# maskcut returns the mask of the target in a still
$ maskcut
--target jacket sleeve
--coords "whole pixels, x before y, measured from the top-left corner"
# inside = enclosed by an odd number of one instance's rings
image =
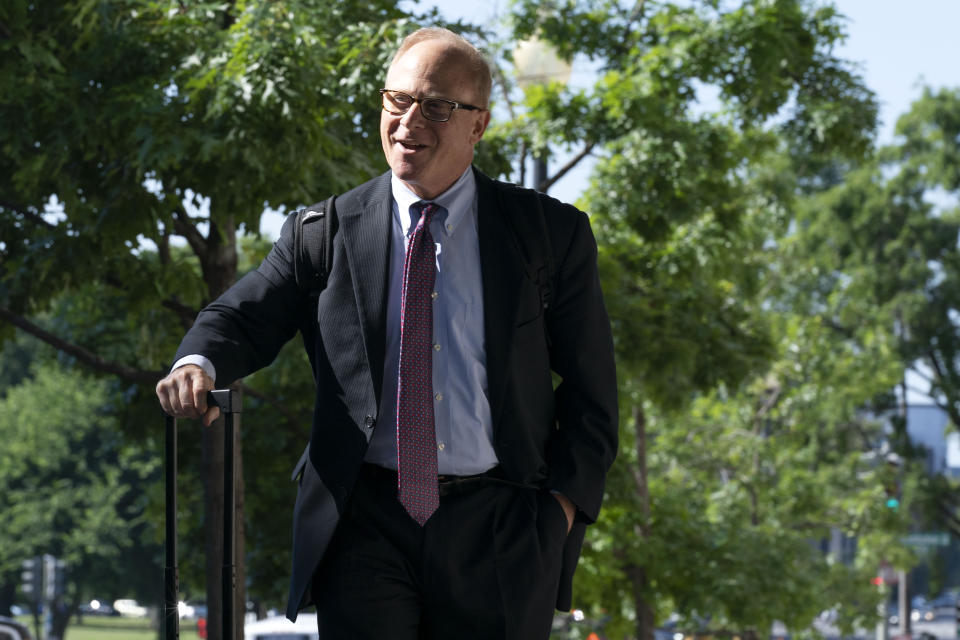
[[[572,232],[565,238],[553,237],[556,280],[554,299],[547,317],[551,367],[562,379],[555,391],[557,430],[549,451],[550,487],[571,499],[578,508],[578,519],[590,523],[598,517],[607,472],[615,457],[618,445],[618,414],[617,385],[612,334],[600,287],[597,263],[597,246],[586,215],[578,210]]]
[[[293,227],[295,214],[290,214],[284,224],[279,238],[258,268],[248,273],[218,298],[202,310],[180,344],[175,361],[186,355],[202,355],[211,360],[217,371],[217,384],[222,387],[271,363],[282,347],[297,331],[308,309],[309,298],[302,294],[295,281],[293,257]]]

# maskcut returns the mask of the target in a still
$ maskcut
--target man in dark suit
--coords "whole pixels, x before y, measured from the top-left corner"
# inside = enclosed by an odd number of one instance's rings
[[[314,601],[323,639],[547,638],[554,608],[569,609],[571,580],[586,526],[598,517],[606,474],[617,449],[617,403],[612,338],[597,275],[596,245],[585,214],[551,198],[491,180],[472,167],[473,150],[489,123],[490,70],[479,51],[447,29],[422,29],[406,39],[390,65],[382,93],[381,139],[391,171],[338,197],[331,272],[315,311],[295,281],[291,219],[263,264],[206,308],[183,340],[172,372],[156,386],[162,407],[173,415],[214,419],[218,409],[206,406],[206,392],[269,364],[298,329],[317,336],[312,352],[317,395],[310,444],[298,468],[300,484],[295,510],[293,571],[288,616]],[[530,275],[534,247],[547,247],[548,277]]]

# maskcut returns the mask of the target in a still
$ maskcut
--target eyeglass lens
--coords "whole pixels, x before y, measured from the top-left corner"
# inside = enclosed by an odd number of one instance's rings
[[[422,112],[426,119],[438,121],[445,121],[449,119],[454,108],[453,104],[445,100],[434,98],[427,98],[419,100]],[[384,91],[383,96],[383,105],[386,110],[392,113],[400,114],[404,113],[411,108],[415,101],[413,97],[405,93]]]

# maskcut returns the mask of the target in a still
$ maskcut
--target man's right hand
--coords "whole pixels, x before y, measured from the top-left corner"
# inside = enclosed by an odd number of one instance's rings
[[[208,426],[219,417],[220,411],[217,405],[207,406],[207,393],[214,390],[214,381],[200,366],[188,364],[174,370],[157,384],[156,389],[157,396],[163,409],[168,415],[179,418],[202,418],[204,424]]]

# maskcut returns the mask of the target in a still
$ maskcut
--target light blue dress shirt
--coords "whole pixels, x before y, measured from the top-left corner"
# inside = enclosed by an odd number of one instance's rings
[[[439,474],[470,475],[487,471],[498,463],[493,447],[493,432],[488,393],[484,336],[482,285],[477,224],[477,190],[473,171],[469,167],[450,189],[431,201],[444,208],[432,219],[431,232],[437,247],[437,270],[433,314],[433,390]],[[365,460],[392,469],[397,469],[396,416],[398,371],[400,344],[400,308],[403,268],[407,242],[419,219],[419,214],[410,212],[410,206],[422,200],[393,175],[393,220],[387,315],[385,365],[379,418]]]

